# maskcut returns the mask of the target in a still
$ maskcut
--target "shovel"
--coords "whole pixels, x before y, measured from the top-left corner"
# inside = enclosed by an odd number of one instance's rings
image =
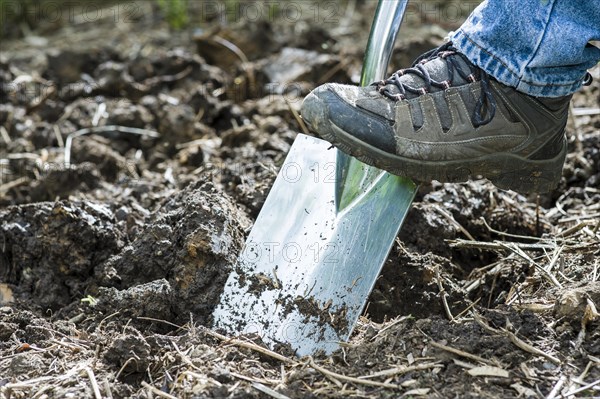
[[[292,146],[248,237],[237,264],[227,281],[219,303],[213,312],[214,328],[233,334],[258,334],[269,347],[276,348],[282,345],[292,349],[299,357],[320,351],[329,354],[338,348],[340,343],[348,339],[362,311],[413,200],[417,187],[413,182],[366,165],[334,149],[326,141],[299,134]],[[401,24],[408,0],[379,0],[368,43],[360,84],[365,85],[384,77],[396,37]]]

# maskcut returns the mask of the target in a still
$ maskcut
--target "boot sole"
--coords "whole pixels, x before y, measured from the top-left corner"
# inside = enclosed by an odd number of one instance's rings
[[[320,136],[331,143],[342,151],[369,165],[385,170],[393,174],[425,182],[436,180],[442,182],[463,182],[479,176],[486,178],[499,188],[507,190],[512,190],[522,194],[549,192],[557,187],[562,175],[562,169],[567,153],[566,137],[564,137],[561,152],[553,158],[541,160],[532,160],[508,153],[489,154],[474,159],[453,161],[425,161],[411,159],[388,153],[358,139],[348,133],[328,120],[321,122],[318,131]]]

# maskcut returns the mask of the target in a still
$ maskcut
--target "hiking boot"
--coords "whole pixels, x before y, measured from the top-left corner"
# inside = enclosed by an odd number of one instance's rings
[[[537,98],[519,92],[494,80],[448,43],[421,56],[410,68],[397,71],[389,78],[365,87],[360,87],[330,83],[316,88],[303,101],[301,114],[309,127],[341,150],[372,166],[420,181],[461,182],[477,176],[483,176],[500,188],[525,193],[550,191],[558,185],[567,151],[565,129],[571,95],[559,98]]]

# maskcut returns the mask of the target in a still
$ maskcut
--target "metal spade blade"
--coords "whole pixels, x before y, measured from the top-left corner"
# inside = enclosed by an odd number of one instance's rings
[[[289,345],[300,357],[320,350],[330,353],[339,347],[339,342],[347,340],[366,302],[413,200],[417,187],[412,181],[389,174],[364,164],[335,150],[325,141],[300,134],[294,142],[247,240],[234,271],[229,277],[219,303],[213,312],[214,328],[223,329],[231,334],[256,333],[271,347],[281,344]],[[365,84],[383,77],[404,12],[407,1],[380,0],[367,47],[361,84]]]

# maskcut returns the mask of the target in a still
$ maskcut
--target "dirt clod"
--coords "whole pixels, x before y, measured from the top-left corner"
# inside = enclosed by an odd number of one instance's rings
[[[580,321],[584,315],[588,302],[591,301],[596,307],[600,307],[600,283],[593,283],[579,287],[565,290],[556,301],[554,309],[557,316],[563,318]]]
[[[122,368],[127,372],[143,372],[148,366],[151,360],[151,348],[142,335],[137,331],[129,328],[126,333],[113,338],[110,344],[104,354],[104,358],[108,363],[112,364],[118,368]]]
[[[124,244],[124,235],[115,225],[114,217],[111,210],[106,205],[89,202],[79,202],[61,201],[54,203],[42,203],[11,207],[0,211],[1,228],[0,233],[4,248],[3,255],[0,259],[5,280],[16,287],[15,296],[20,300],[27,300],[44,310],[48,309],[57,310],[83,295],[96,267],[118,251]]]

